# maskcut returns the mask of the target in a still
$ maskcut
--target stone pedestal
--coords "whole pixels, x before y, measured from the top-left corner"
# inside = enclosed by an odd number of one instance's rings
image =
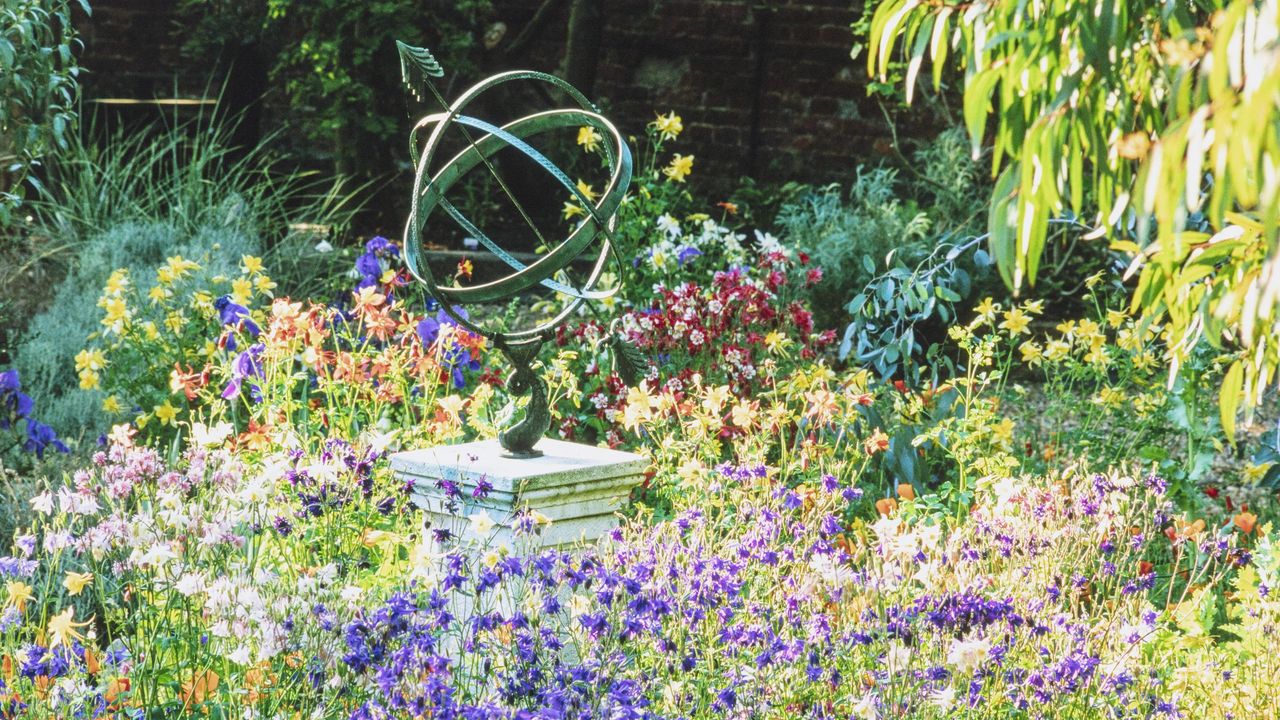
[[[553,522],[542,532],[538,545],[544,548],[594,541],[617,525],[616,513],[633,487],[639,483],[648,460],[637,454],[544,438],[536,447],[544,453],[538,458],[521,459],[505,458],[496,440],[435,447],[391,454],[389,467],[403,480],[414,484],[414,499],[433,528],[446,528],[460,537],[468,531],[470,516],[485,512],[496,523],[487,542],[515,546],[511,524],[516,512],[525,509],[543,514]],[[450,495],[440,487],[442,480],[455,484],[459,492],[450,508]],[[476,498],[475,490],[482,480],[492,486],[486,497]]]

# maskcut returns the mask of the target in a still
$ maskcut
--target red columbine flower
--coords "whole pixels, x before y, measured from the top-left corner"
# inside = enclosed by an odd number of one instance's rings
[[[469,281],[472,277],[474,267],[472,261],[469,259],[465,258],[458,262],[455,278],[464,279]]]
[[[877,428],[873,431],[872,435],[864,441],[864,449],[867,455],[873,455],[877,452],[884,451],[889,448],[889,438],[884,432]]]

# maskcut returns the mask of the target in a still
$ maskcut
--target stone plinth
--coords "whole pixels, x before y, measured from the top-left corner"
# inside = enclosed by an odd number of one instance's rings
[[[432,528],[445,528],[460,536],[468,530],[470,515],[486,512],[496,524],[489,542],[513,544],[512,519],[517,510],[527,509],[547,516],[553,522],[541,533],[540,547],[555,547],[596,540],[617,525],[616,513],[633,487],[639,483],[648,460],[637,454],[544,438],[536,447],[544,453],[538,458],[518,459],[504,457],[496,440],[435,447],[391,454],[390,467],[402,480],[414,483],[413,497]],[[449,494],[441,488],[441,480],[455,483],[459,492],[450,508]],[[493,486],[485,498],[477,498],[473,493],[482,480]]]

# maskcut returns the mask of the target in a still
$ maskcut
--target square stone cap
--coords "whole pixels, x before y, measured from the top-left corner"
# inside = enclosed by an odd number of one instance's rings
[[[499,491],[510,492],[584,483],[601,480],[639,476],[647,467],[650,461],[638,454],[559,440],[544,438],[535,447],[544,454],[538,457],[521,459],[504,457],[502,448],[495,439],[454,445],[445,445],[391,454],[389,463],[393,471],[418,478],[445,479],[472,486],[483,477]]]

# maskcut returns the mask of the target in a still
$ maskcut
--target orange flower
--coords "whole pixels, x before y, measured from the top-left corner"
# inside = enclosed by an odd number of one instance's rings
[[[1168,538],[1175,543],[1187,540],[1195,537],[1203,531],[1206,525],[1204,519],[1198,519],[1192,522],[1187,521],[1179,518],[1175,518],[1170,527],[1165,529],[1165,533]]]
[[[729,201],[717,202],[717,206],[722,208],[728,215],[736,215],[739,211],[738,205]]]
[[[91,648],[84,648],[84,658],[87,672],[96,675],[101,669],[100,663],[96,655]]]
[[[236,438],[235,445],[250,450],[263,451],[271,447],[272,443],[271,429],[269,425],[261,424],[250,418],[246,431]]]
[[[900,498],[904,500],[914,500],[916,496],[913,486],[908,483],[902,483],[897,486],[897,492]]]
[[[864,449],[867,455],[873,455],[877,452],[887,450],[889,446],[889,439],[887,435],[878,428],[873,431],[872,435],[864,441]]]
[[[1247,535],[1252,533],[1255,527],[1257,520],[1256,515],[1244,510],[1233,518],[1233,522],[1243,533]]]
[[[170,375],[170,388],[173,393],[181,392],[189,402],[195,400],[199,390],[208,384],[210,376],[211,367],[208,363],[200,372],[194,372],[189,366],[185,368],[176,361]]]
[[[106,692],[104,694],[104,698],[110,703],[114,705],[121,695],[129,693],[131,689],[131,683],[128,677],[112,678],[108,683]]]
[[[367,286],[354,293],[355,301],[354,312],[359,315],[363,315],[385,303],[386,297],[375,286]]]
[[[892,498],[880,498],[875,504],[877,511],[884,516],[890,516],[897,508],[897,501]]]
[[[217,690],[220,678],[213,670],[206,670],[195,674],[192,678],[182,684],[182,695],[184,711],[203,702]]]

